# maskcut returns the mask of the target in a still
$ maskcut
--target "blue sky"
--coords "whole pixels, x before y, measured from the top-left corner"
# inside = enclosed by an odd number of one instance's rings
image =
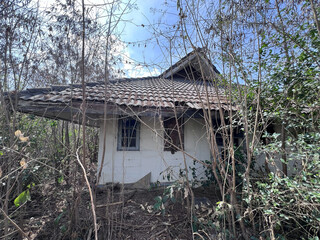
[[[138,77],[143,76],[158,75],[163,71],[169,67],[168,51],[169,41],[167,37],[172,33],[168,32],[176,31],[171,26],[177,26],[179,19],[176,0],[123,0],[125,1],[117,6],[116,11],[113,11],[116,19],[119,14],[125,12],[121,17],[121,19],[117,26],[114,33],[118,37],[118,42],[116,47],[123,59],[123,64],[118,67],[126,71],[128,77]],[[85,0],[88,9],[95,5],[101,5],[114,0]],[[101,15],[109,16],[111,5],[107,3],[105,6],[98,8]],[[106,18],[100,18],[101,23],[104,24],[110,20]],[[127,5],[131,6],[123,10]],[[180,60],[175,57],[174,61]],[[78,4],[80,5],[80,0],[78,0]]]
[[[177,7],[177,0],[124,0],[125,2],[118,6],[114,14],[120,14],[128,2],[133,6],[121,17],[121,20],[117,26],[116,31],[118,38],[118,42],[116,48],[120,52],[123,59],[123,63],[120,67],[126,71],[126,77],[135,77],[155,75],[159,74],[170,66],[170,61],[168,52],[169,44],[168,37],[177,31],[173,26],[177,26],[179,19]],[[99,11],[102,16],[108,16],[110,12],[110,2],[115,0],[85,0],[86,9],[91,9],[90,13],[93,17],[95,11]],[[55,3],[55,0],[39,0],[40,7],[43,10]],[[179,60],[186,53],[180,53],[180,56],[172,59],[173,63]],[[109,20],[100,16],[100,21],[103,25]],[[81,0],[75,0],[80,9],[81,4]],[[109,11],[104,14],[103,11]]]
[[[165,1],[149,0],[138,0],[133,2],[137,8],[132,8],[128,13],[123,16],[123,21],[120,22],[117,29],[120,34],[120,39],[126,47],[126,53],[130,59],[135,61],[142,66],[148,65],[148,67],[140,68],[135,66],[134,70],[138,76],[140,69],[142,75],[156,75],[162,72],[163,68],[167,68],[169,64],[167,50],[169,43],[169,41],[161,35],[169,30],[170,26],[175,25],[179,19],[176,7],[176,1],[171,1],[171,5]],[[132,71],[131,72],[131,76],[136,74]]]

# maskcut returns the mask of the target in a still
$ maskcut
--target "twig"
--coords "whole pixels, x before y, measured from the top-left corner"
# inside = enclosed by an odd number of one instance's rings
[[[315,8],[313,0],[310,0],[312,12],[313,12],[313,16],[317,29],[319,35],[320,37],[320,24],[319,22],[316,8]]]
[[[145,225],[141,224],[143,225],[135,225],[121,222],[114,220],[116,219],[111,219],[112,222],[117,224],[117,227],[121,228],[125,228],[128,229],[128,227],[136,229],[141,229],[150,228],[154,226],[153,224]],[[102,219],[107,219],[107,217],[100,215],[98,216]]]
[[[95,239],[96,240],[98,240],[98,236],[97,231],[98,231],[97,226],[96,215],[94,202],[93,195],[91,189],[90,184],[87,177],[86,171],[84,167],[79,158],[79,156],[78,152],[80,148],[78,148],[76,153],[76,157],[78,162],[82,169],[85,180],[88,188],[91,202],[92,212],[94,221]]]
[[[198,236],[202,239],[204,240],[203,236],[202,236],[197,232],[193,232],[193,235],[197,235]]]
[[[17,232],[19,231],[15,230],[11,232],[6,235],[0,237],[0,239],[4,239],[10,236],[11,235],[12,235]]]
[[[7,218],[14,227],[22,234],[25,238],[30,239],[29,237],[17,224],[8,216],[7,215],[2,208],[0,209],[5,218]]]
[[[87,238],[87,240],[90,240],[91,238],[92,232],[92,228],[90,228]]]
[[[118,202],[109,203],[107,204],[97,205],[96,208],[103,207],[112,206],[120,204],[124,203],[122,202],[124,201],[120,201]]]
[[[158,236],[167,230],[167,228],[164,228],[164,229],[155,234],[154,234],[149,238],[152,239],[157,236]]]

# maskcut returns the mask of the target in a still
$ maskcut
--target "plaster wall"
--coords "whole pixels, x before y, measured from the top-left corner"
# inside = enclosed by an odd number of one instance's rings
[[[274,151],[271,151],[267,153],[265,152],[259,154],[259,155],[255,156],[255,164],[254,166],[255,172],[253,173],[260,177],[270,172],[272,172],[279,175],[283,175],[283,168],[281,158],[282,158],[282,154],[278,152]],[[298,173],[301,168],[302,168],[301,163],[301,159],[300,159],[296,157],[292,157],[294,154],[296,150],[295,149],[291,149],[288,145],[286,149],[287,155],[287,159],[288,163],[287,166],[287,170],[288,176],[292,176]],[[275,132],[280,134],[281,133],[281,125],[275,125],[274,128]],[[280,139],[280,135],[279,136],[279,141]]]
[[[281,154],[275,153],[268,153],[270,154],[264,153],[260,153],[256,158],[255,171],[256,169],[255,174],[260,175],[260,176],[268,173],[268,171],[275,173],[279,175],[283,175],[283,171],[281,158]],[[300,171],[302,167],[301,165],[301,161],[299,161],[299,159],[292,158],[288,158],[287,170],[288,176],[292,176],[296,174]],[[288,147],[287,152],[292,151]]]
[[[179,178],[180,169],[184,169],[184,157],[186,160],[188,167],[196,167],[199,178],[203,175],[204,169],[200,163],[195,164],[192,158],[180,152],[176,152],[173,154],[169,151],[164,151],[164,141],[162,137],[164,133],[159,119],[147,117],[143,117],[140,127],[140,151],[117,151],[118,121],[116,118],[107,120],[106,129],[104,129],[103,124],[100,127],[99,150],[98,172],[103,156],[103,150],[105,153],[102,174],[99,184],[104,184],[109,182],[132,183],[137,181],[146,175],[151,171],[151,182],[166,182],[173,181]],[[206,131],[203,119],[192,119],[185,120],[184,127],[184,146],[187,153],[199,160],[206,160],[210,159],[210,151],[206,136]],[[189,177],[193,176],[189,170]],[[106,132],[106,140],[103,139]]]

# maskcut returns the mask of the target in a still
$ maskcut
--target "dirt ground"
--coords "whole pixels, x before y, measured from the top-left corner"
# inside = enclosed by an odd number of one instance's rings
[[[175,195],[175,202],[168,200],[165,204],[161,205],[165,210],[155,209],[157,196],[163,196],[165,186],[147,190],[135,189],[127,189],[116,186],[112,188],[97,189],[96,198],[96,209],[99,239],[192,239],[190,215],[187,210],[188,204],[182,193]],[[76,233],[70,231],[70,211],[72,199],[72,191],[65,186],[58,191],[53,185],[46,184],[31,193],[32,200],[24,206],[24,210],[23,219],[17,224],[22,224],[24,231],[29,235],[30,239],[94,239],[93,223],[92,218],[89,195],[87,190],[83,190],[79,205],[78,226],[79,231]],[[200,215],[209,215],[212,211],[219,198],[215,193],[215,188],[200,188],[194,189],[196,212],[192,218],[199,218]],[[11,239],[17,239],[13,233]],[[215,234],[212,231],[205,234]]]

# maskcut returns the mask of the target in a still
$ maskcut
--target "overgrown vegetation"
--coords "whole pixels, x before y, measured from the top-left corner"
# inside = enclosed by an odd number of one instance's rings
[[[319,171],[318,151],[320,82],[318,61],[320,32],[318,15],[319,7],[318,2],[312,1],[258,1],[221,1],[217,4],[197,1],[178,1],[180,16],[181,33],[184,37],[176,45],[205,47],[206,54],[220,65],[221,77],[216,86],[229,90],[229,97],[240,109],[238,113],[220,111],[220,117],[230,120],[215,125],[210,118],[210,114],[204,116],[206,123],[213,159],[207,161],[206,174],[209,180],[219,186],[221,198],[218,205],[225,211],[222,218],[217,219],[224,238],[267,239],[317,239],[319,235],[319,185],[318,181]],[[244,161],[240,161],[234,149],[235,136],[233,131],[240,126],[244,135],[243,149]],[[215,239],[215,237],[201,233],[202,237]],[[206,73],[202,72],[202,78],[206,79]],[[243,182],[238,182],[239,173]],[[222,138],[222,144],[218,142],[218,137]],[[193,233],[198,236],[199,229]],[[242,173],[239,166],[246,170]]]
[[[195,196],[191,181],[183,173],[180,182],[175,182],[152,202],[146,203],[150,219],[160,212],[161,219],[168,230],[168,219],[182,223],[179,229],[187,229],[189,239],[319,239],[320,235],[320,74],[320,6],[317,0],[295,1],[244,1],[228,0],[220,1],[176,0],[165,4],[169,11],[172,4],[177,11],[178,21],[158,32],[151,28],[170,60],[201,46],[208,57],[222,71],[218,77],[201,72],[202,79],[213,83],[217,89],[222,88],[226,91],[231,105],[237,107],[237,111],[218,109],[219,123],[204,107],[203,116],[212,157],[203,163],[207,180],[196,182],[215,188],[207,188],[207,199],[199,201]],[[40,228],[47,224],[52,227],[52,233],[58,239],[94,238],[93,231],[97,226],[93,218],[95,210],[86,191],[84,175],[89,178],[88,188],[95,190],[95,182],[98,141],[98,130],[68,122],[41,118],[16,112],[15,107],[18,92],[29,87],[44,86],[48,84],[74,84],[86,79],[105,81],[124,73],[116,71],[118,57],[111,55],[117,39],[112,31],[114,24],[121,20],[112,13],[121,4],[116,1],[104,9],[108,14],[108,23],[103,27],[96,18],[87,13],[84,18],[76,1],[59,1],[44,14],[35,2],[29,0],[19,1],[13,0],[0,3],[1,20],[0,45],[0,202],[1,209],[0,230],[1,239],[27,238],[32,239],[37,236],[30,226],[25,226],[25,216],[30,217],[28,206],[35,197],[44,213],[42,222],[34,224]],[[126,196],[122,191],[117,199],[112,187],[104,196],[107,200],[104,212],[97,221],[101,222],[103,236],[109,240],[123,235],[123,219],[126,215],[123,209],[135,209],[124,206]],[[172,219],[173,208],[184,214],[182,219]],[[10,101],[5,101],[7,91],[13,91]],[[153,237],[159,237],[163,232],[159,231]],[[192,76],[188,76],[192,81],[198,81]],[[83,56],[81,46],[85,46]],[[48,205],[51,212],[46,211]],[[156,26],[161,28],[161,22]]]

